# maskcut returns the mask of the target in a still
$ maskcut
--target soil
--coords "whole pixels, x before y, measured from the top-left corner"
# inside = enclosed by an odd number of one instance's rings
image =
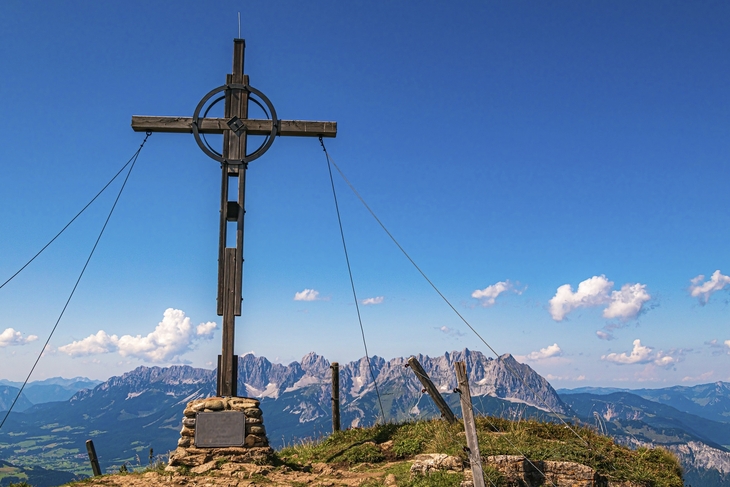
[[[320,463],[316,463],[305,471],[293,470],[285,465],[276,467],[229,463],[220,465],[204,473],[199,474],[191,473],[182,474],[175,472],[153,472],[106,475],[88,479],[73,485],[120,487],[170,487],[174,486],[197,487],[285,487],[352,487],[359,486],[367,481],[375,481],[379,484],[396,487],[395,477],[385,472],[397,463],[383,463],[376,466],[371,464],[360,464],[354,467],[349,467]]]

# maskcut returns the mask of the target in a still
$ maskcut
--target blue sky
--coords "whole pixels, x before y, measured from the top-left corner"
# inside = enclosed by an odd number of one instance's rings
[[[326,144],[335,161],[415,261],[498,353],[513,353],[559,387],[604,386],[648,387],[730,380],[728,175],[730,92],[728,5],[724,3],[634,2],[464,2],[455,7],[445,2],[75,2],[32,4],[10,0],[0,4],[0,92],[5,114],[0,123],[0,282],[10,276],[66,223],[131,156],[145,137],[129,128],[132,114],[190,116],[199,100],[229,73],[239,10],[251,84],[269,96],[281,119],[337,120],[338,136]],[[81,375],[103,379],[141,365],[184,363],[209,367],[220,349],[220,320],[215,311],[219,170],[187,134],[155,134],[148,140],[98,249],[33,378]],[[324,155],[316,139],[280,138],[248,171],[243,314],[238,320],[236,349],[288,363],[311,351],[342,362],[362,357],[363,350],[340,241]],[[374,302],[361,307],[370,352],[386,358],[467,348],[487,351],[402,256],[340,179],[336,183],[359,299]],[[116,183],[43,255],[0,291],[0,377],[23,379],[62,308],[119,187]]]

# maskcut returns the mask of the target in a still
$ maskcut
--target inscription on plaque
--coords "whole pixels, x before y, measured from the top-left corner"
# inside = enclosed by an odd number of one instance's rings
[[[226,411],[224,412],[199,412],[196,414],[195,443],[195,447],[240,447],[244,446],[245,436],[245,416],[243,412],[233,411]]]

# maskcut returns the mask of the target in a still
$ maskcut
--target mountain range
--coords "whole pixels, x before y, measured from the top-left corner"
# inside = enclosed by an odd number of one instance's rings
[[[619,442],[634,446],[662,445],[674,451],[682,459],[688,484],[714,486],[730,480],[730,422],[726,414],[730,395],[729,383],[719,383],[693,387],[635,391],[595,390],[555,391],[543,377],[508,354],[491,360],[478,351],[464,350],[437,357],[415,356],[458,416],[460,412],[453,362],[466,361],[475,413],[514,418],[534,418],[557,421],[557,417],[586,424],[610,434]],[[83,442],[93,438],[103,469],[114,472],[124,462],[133,467],[146,465],[151,447],[159,455],[174,449],[179,435],[182,410],[190,399],[214,395],[216,371],[185,366],[141,367],[88,389],[76,392],[69,400],[32,405],[21,412],[12,412],[0,435],[0,458],[20,467],[38,466],[80,474],[90,473]],[[285,365],[249,354],[238,358],[238,395],[260,398],[269,441],[275,448],[331,432],[331,364],[323,357],[311,352],[300,361]],[[372,375],[366,358],[340,365],[340,390],[342,427],[367,426],[379,420],[398,421],[432,418],[439,414],[404,358],[385,359],[371,356]]]

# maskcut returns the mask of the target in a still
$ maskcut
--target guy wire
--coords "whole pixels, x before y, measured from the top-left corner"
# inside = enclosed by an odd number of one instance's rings
[[[12,403],[8,409],[0,425],[0,430],[8,418],[10,413],[18,400],[48,345],[70,302],[98,245],[123,191],[143,146],[151,134],[151,132],[147,132],[145,138],[137,151],[131,160],[131,165],[124,180],[117,196],[101,229],[99,234],[83,267],[63,308],[40,352]]]
[[[365,355],[373,382],[378,400],[383,421],[385,423],[386,419],[378,386],[369,355],[357,297],[355,286],[348,254],[345,239],[335,188],[330,161],[330,157],[325,147],[322,137],[320,135],[319,140],[325,153],[328,165],[329,174],[340,231],[350,281],[355,305],[363,343],[365,351]]]

